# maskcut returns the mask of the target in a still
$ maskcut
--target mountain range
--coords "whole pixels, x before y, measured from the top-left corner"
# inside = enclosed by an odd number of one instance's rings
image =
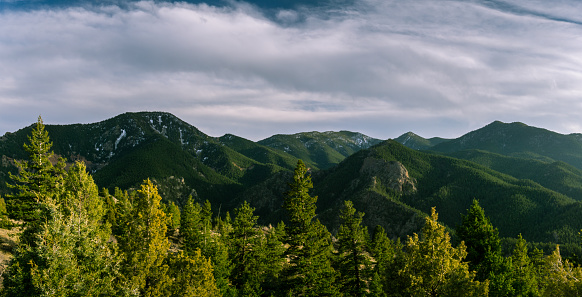
[[[131,189],[150,177],[157,185],[165,201],[174,201],[181,206],[190,194],[203,202],[206,198],[212,203],[214,212],[223,215],[246,200],[255,208],[262,224],[274,224],[286,218],[281,208],[287,185],[298,159],[302,159],[311,170],[314,183],[313,194],[318,196],[318,216],[333,233],[337,230],[339,209],[345,200],[352,200],[357,209],[365,213],[364,223],[371,228],[381,224],[391,237],[402,237],[418,231],[431,207],[436,206],[441,221],[452,229],[457,225],[473,200],[477,198],[502,237],[515,237],[519,234],[530,241],[575,244],[579,241],[577,233],[582,227],[582,134],[565,135],[519,123],[495,122],[455,139],[434,138],[425,139],[411,132],[392,140],[379,140],[354,132],[308,132],[289,135],[275,135],[257,142],[230,134],[219,137],[211,137],[169,113],[159,112],[139,112],[123,114],[94,124],[46,125],[55,153],[70,162],[81,160],[85,162],[99,187],[111,190],[115,188]],[[13,161],[27,158],[23,148],[32,125],[0,137],[0,194],[7,194],[8,171],[16,171]]]

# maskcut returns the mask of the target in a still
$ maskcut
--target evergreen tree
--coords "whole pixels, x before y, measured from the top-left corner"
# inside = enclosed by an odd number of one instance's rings
[[[14,226],[14,225],[10,220],[8,216],[8,212],[6,206],[6,204],[4,198],[0,197],[0,228],[3,228],[8,229]]]
[[[223,296],[234,296],[236,293],[230,285],[229,278],[232,268],[228,253],[228,234],[222,234],[214,239],[211,235],[212,231],[211,219],[212,215],[210,204],[207,200],[205,204],[204,210],[199,204],[194,202],[193,198],[190,196],[186,202],[181,215],[180,232],[180,236],[183,240],[184,248],[186,254],[192,257],[197,250],[201,250],[203,256],[211,260],[213,268],[214,279],[218,288]]]
[[[256,226],[258,217],[253,215],[254,209],[245,201],[242,205],[235,210],[235,218],[233,224],[233,230],[230,237],[231,251],[231,258],[233,265],[233,271],[230,278],[233,285],[245,296],[258,296],[262,293],[261,285],[263,266],[262,260],[264,260],[264,256],[261,249],[263,234]]]
[[[29,160],[19,161],[14,161],[18,169],[18,174],[14,175],[10,173],[10,177],[14,183],[7,185],[17,193],[7,196],[9,213],[13,218],[23,220],[28,222],[33,221],[37,221],[41,219],[41,212],[40,205],[48,199],[52,199],[60,193],[64,171],[64,160],[61,158],[55,167],[51,162],[55,155],[51,152],[52,143],[46,130],[40,115],[36,124],[28,138],[28,144],[24,144],[24,150],[29,154]]]
[[[237,296],[236,290],[229,281],[232,270],[232,263],[229,257],[228,238],[218,236],[210,239],[213,239],[208,246],[207,251],[209,255],[208,257],[211,261],[214,269],[213,272],[216,284],[223,297],[232,297]]]
[[[485,215],[484,211],[479,205],[478,200],[473,200],[471,207],[462,219],[462,224],[457,229],[457,234],[460,240],[464,241],[467,249],[467,257],[464,259],[469,262],[469,269],[477,272],[476,279],[482,281],[486,280],[489,276],[490,272],[494,272],[491,264],[494,262],[490,259],[486,259],[486,257],[496,257],[501,255],[501,243],[497,229],[493,227],[489,220]]]
[[[205,239],[206,233],[202,230],[204,229],[202,215],[201,213],[202,209],[200,205],[194,202],[192,197],[190,196],[185,204],[181,215],[180,230],[180,236],[183,240],[185,252],[191,256],[198,249],[203,250],[203,255],[208,256],[205,247]]]
[[[92,179],[87,173],[84,163],[76,163],[69,171],[64,182],[65,191],[58,201],[50,199],[42,202],[42,207],[50,213],[50,219],[41,223],[34,244],[21,243],[8,269],[4,283],[6,296],[94,296],[115,294],[112,284],[118,275],[118,259],[115,247],[109,240],[111,232],[108,225],[103,225],[102,220],[104,213],[101,199],[97,194],[97,188]]]
[[[582,296],[582,267],[575,267],[568,261],[562,259],[559,247],[557,245],[555,251],[550,255],[544,259],[544,266],[539,276],[540,276],[541,287],[543,288],[543,292],[542,296]]]
[[[168,251],[169,243],[166,233],[167,229],[165,213],[162,211],[160,203],[161,199],[156,188],[150,180],[145,180],[134,199],[129,219],[124,217],[123,221],[127,223],[118,239],[119,248],[123,254],[122,271],[124,277],[122,287],[130,292],[139,292],[139,295],[150,296],[163,296],[164,289],[169,283],[167,276],[168,267],[164,260]]]
[[[117,216],[116,201],[114,197],[115,196],[110,195],[109,190],[105,188],[104,187],[101,191],[101,196],[103,197],[105,212],[105,216],[104,220],[113,227],[117,225]]]
[[[356,212],[352,202],[348,200],[344,202],[344,207],[341,211],[340,216],[342,223],[339,228],[337,239],[338,239],[339,265],[340,276],[339,280],[340,288],[344,296],[364,296],[368,290],[367,285],[370,280],[370,260],[366,253],[367,229],[361,225],[364,214],[360,212]]]
[[[230,215],[231,214],[227,211],[224,219],[217,217],[216,221],[216,232],[218,232],[223,237],[228,237],[232,231],[232,221]]]
[[[512,277],[512,286],[515,291],[515,296],[539,296],[537,279],[533,265],[529,257],[528,252],[527,243],[520,234],[512,255],[511,257]]]
[[[293,180],[289,185],[290,189],[286,194],[284,205],[289,217],[289,224],[286,229],[286,238],[285,243],[289,246],[285,254],[290,260],[283,271],[285,293],[293,296],[334,296],[338,294],[337,288],[334,286],[336,273],[331,264],[331,236],[327,229],[315,218],[315,214],[317,197],[310,196],[308,192],[313,186],[311,179],[303,162],[299,160],[294,172]]]
[[[395,249],[394,245],[387,235],[383,227],[379,225],[374,230],[372,239],[369,245],[371,254],[375,260],[375,264],[372,273],[372,280],[370,284],[370,292],[372,296],[387,296],[387,291],[398,291],[394,281],[389,281],[397,277],[397,272],[400,268],[395,266]]]
[[[263,245],[263,253],[265,258],[263,272],[264,272],[264,276],[262,280],[262,286],[265,296],[275,296],[280,286],[280,273],[282,269],[284,261],[283,255],[286,250],[281,240],[285,237],[284,230],[285,226],[282,221],[277,227],[270,227],[266,235],[266,241]]]
[[[167,287],[167,291],[165,296],[176,297],[216,297],[221,296],[220,292],[216,285],[212,271],[212,266],[210,261],[201,254],[200,250],[197,250],[190,256],[182,252],[168,256],[169,275],[171,279],[171,285]]]
[[[208,252],[207,251],[210,247],[212,230],[212,207],[210,203],[207,199],[202,206],[202,208],[200,211],[200,219],[202,234],[203,234],[202,241],[202,254],[207,256]]]
[[[172,201],[171,200],[168,206],[168,211],[170,219],[170,224],[169,226],[172,232],[173,232],[179,229],[180,225],[181,217],[181,213],[179,207]]]
[[[462,261],[467,254],[463,242],[456,248],[452,247],[449,234],[445,231],[445,227],[437,222],[438,217],[434,207],[430,217],[427,217],[426,222],[422,230],[422,238],[415,234],[406,241],[405,267],[399,272],[410,280],[406,293],[415,296],[487,296],[488,288],[487,282],[483,283],[474,280],[474,272],[469,272],[467,263]]]
[[[133,219],[132,220],[133,204],[133,197],[136,195],[132,192],[132,196],[126,191],[122,191],[118,188],[115,188],[114,193],[114,198],[117,200],[114,204],[114,210],[107,213],[108,222],[112,223],[112,229],[114,236],[118,237],[122,237],[125,231]],[[112,214],[115,218],[109,218]]]

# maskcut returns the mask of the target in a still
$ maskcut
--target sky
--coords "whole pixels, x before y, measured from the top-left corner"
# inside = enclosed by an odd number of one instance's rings
[[[91,4],[40,5],[33,1],[0,0],[0,136],[32,124],[40,114],[46,124],[95,123],[129,111],[165,111],[173,114],[213,137],[229,133],[257,141],[273,135],[312,131],[355,131],[380,139],[395,138],[409,130],[424,137],[455,138],[495,121],[520,122],[565,134],[582,131],[582,1],[572,0],[463,0],[357,0],[335,4],[264,9],[242,1],[220,6],[180,2],[122,1]],[[29,2],[25,9],[15,5]]]

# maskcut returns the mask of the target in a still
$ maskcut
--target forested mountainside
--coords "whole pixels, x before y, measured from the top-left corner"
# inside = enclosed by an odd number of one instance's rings
[[[574,296],[582,292],[582,268],[574,254],[567,260],[563,259],[558,245],[548,243],[531,249],[523,236],[547,242],[572,240],[570,228],[580,229],[580,203],[528,180],[520,180],[470,161],[413,150],[391,140],[360,150],[329,170],[312,172],[299,159],[292,173],[284,169],[244,191],[245,195],[232,198],[232,212],[192,194],[179,206],[172,200],[163,201],[156,185],[147,177],[136,189],[99,190],[83,160],[67,165],[64,158],[54,155],[48,133],[39,117],[23,147],[28,156],[13,163],[19,169],[10,175],[9,194],[0,198],[0,237],[3,241],[0,291],[3,296],[326,296]],[[143,146],[164,162],[188,161],[175,166],[146,168],[160,171],[202,166],[174,148],[167,137],[140,140],[136,147]],[[185,183],[170,176],[158,186],[176,190],[175,183]],[[261,225],[259,213],[266,213],[268,221],[278,221],[277,227]],[[528,232],[502,241],[513,246],[503,249],[501,237],[523,230]],[[6,237],[6,229],[17,228],[17,242]],[[453,241],[445,225],[454,223],[457,239]],[[127,164],[140,157],[128,154],[117,164]],[[247,142],[227,137],[242,149],[251,145]],[[433,204],[438,204],[444,217],[439,217]],[[493,213],[490,220],[481,204]],[[570,246],[580,247],[580,243],[571,242]],[[217,182],[214,187],[228,189]],[[285,213],[277,219],[274,213]],[[201,175],[212,172],[196,171]],[[374,226],[371,233],[366,226]]]
[[[317,132],[298,133],[293,135],[275,135],[260,141],[258,143],[287,153],[310,164],[314,164],[316,167],[311,169],[326,169],[338,164],[345,158],[362,149],[368,148],[383,141],[359,133],[347,131],[333,132]]]
[[[401,143],[412,148],[426,150],[448,154],[465,150],[482,150],[507,156],[538,160],[546,162],[562,161],[582,170],[582,134],[577,133],[566,135],[561,134],[541,128],[533,127],[518,122],[506,123],[496,121],[484,127],[468,133],[458,138],[440,141],[429,140],[418,136],[412,138],[405,134],[395,139]]]
[[[343,131],[321,133],[327,138],[313,138],[314,133],[302,133],[290,136],[278,135],[279,141],[274,144],[267,139],[266,143],[276,147],[266,146],[237,136],[228,134],[218,138],[209,136],[167,112],[141,112],[136,113],[126,113],[98,123],[67,125],[47,125],[46,129],[53,139],[55,153],[67,159],[69,163],[78,160],[83,160],[93,174],[98,185],[112,190],[116,187],[124,189],[137,186],[146,178],[155,179],[159,184],[170,183],[180,187],[180,191],[171,191],[168,187],[162,186],[165,199],[177,201],[181,206],[190,193],[219,204],[230,205],[230,200],[245,188],[262,181],[280,171],[291,171],[298,161],[297,156],[285,151],[285,147],[293,147],[294,151],[307,155],[306,163],[311,169],[324,168],[338,163],[349,154],[363,148],[367,148],[379,141],[361,134]],[[21,148],[33,126],[0,137],[0,154],[4,160],[0,172],[0,194],[6,191],[7,172],[14,160],[23,159],[27,155]],[[305,140],[304,147],[313,146],[313,151],[300,150],[296,142]],[[284,146],[277,150],[276,145]]]
[[[410,132],[395,140],[382,141],[354,132],[309,132],[290,135],[277,135],[255,142],[230,134],[217,138],[211,137],[170,114],[159,112],[125,113],[99,123],[55,126],[47,125],[56,154],[65,158],[70,165],[76,160],[84,161],[99,187],[111,190],[136,188],[148,177],[156,184],[166,203],[172,201],[182,208],[190,195],[202,201],[207,199],[224,213],[247,201],[256,209],[262,224],[275,224],[285,218],[281,208],[287,182],[298,159],[302,159],[313,174],[315,186],[313,193],[318,195],[319,218],[333,231],[339,227],[337,212],[345,200],[352,200],[357,208],[366,213],[363,223],[371,228],[381,224],[391,237],[401,237],[419,231],[431,207],[436,206],[442,222],[451,227],[456,226],[473,199],[478,199],[504,237],[515,237],[520,233],[528,240],[542,242],[574,243],[578,241],[577,233],[582,227],[578,212],[582,198],[582,171],[576,167],[578,135],[563,135],[518,123],[508,124],[497,122],[453,140],[438,138],[427,140]],[[31,126],[13,133],[7,133],[0,142],[2,193],[7,193],[8,170],[14,171],[14,161],[27,157],[22,146],[31,130]],[[425,149],[419,152],[405,146]]]

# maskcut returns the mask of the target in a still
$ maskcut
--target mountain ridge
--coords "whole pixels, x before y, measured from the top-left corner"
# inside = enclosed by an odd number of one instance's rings
[[[453,140],[438,138],[427,140],[413,133],[406,133],[405,145],[400,143],[404,138],[383,141],[350,131],[305,132],[287,135],[279,134],[256,142],[231,134],[211,137],[171,114],[162,112],[140,112],[124,114],[93,124],[46,125],[55,152],[70,161],[81,160],[89,164],[98,185],[105,188],[132,188],[148,177],[157,184],[165,202],[173,201],[181,206],[190,194],[199,201],[208,200],[224,214],[246,200],[256,209],[262,223],[273,224],[285,219],[281,206],[287,184],[298,159],[304,159],[310,168],[314,183],[313,193],[318,196],[318,216],[333,232],[339,224],[337,213],[344,200],[352,200],[357,209],[365,213],[364,223],[370,227],[382,225],[392,237],[402,237],[418,231],[431,207],[436,206],[442,222],[451,227],[456,225],[474,198],[479,200],[503,236],[513,237],[520,233],[529,240],[548,242],[571,243],[577,240],[576,230],[582,229],[582,170],[546,152],[554,146],[562,144],[561,153],[575,161],[579,134],[564,135],[519,123],[506,124],[498,121]],[[8,133],[0,140],[0,184],[5,185],[10,170],[14,171],[13,160],[26,158],[22,146],[32,126],[28,126],[14,133]],[[432,145],[427,149],[412,149],[406,146],[415,143]],[[0,195],[8,190],[0,186]]]

